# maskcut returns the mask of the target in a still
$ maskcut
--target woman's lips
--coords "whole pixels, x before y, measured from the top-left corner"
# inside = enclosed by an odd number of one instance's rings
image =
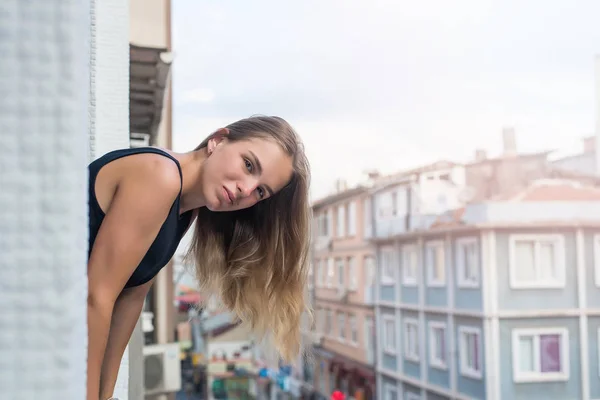
[[[233,196],[229,190],[225,187],[223,187],[224,198],[231,204],[233,204]]]

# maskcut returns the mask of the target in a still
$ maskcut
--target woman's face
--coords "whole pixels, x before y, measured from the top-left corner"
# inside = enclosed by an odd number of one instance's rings
[[[208,157],[204,163],[202,183],[204,197],[208,208],[212,211],[232,211],[247,208],[273,195],[283,188],[290,180],[293,172],[292,160],[275,141],[259,138],[253,138],[246,140],[232,142],[227,140],[226,135],[218,137],[210,139],[207,149]]]

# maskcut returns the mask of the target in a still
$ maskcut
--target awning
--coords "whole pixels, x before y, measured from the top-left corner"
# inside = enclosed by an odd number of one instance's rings
[[[364,365],[360,363],[338,355],[335,355],[333,359],[330,362],[330,371],[336,370],[339,374],[344,375],[348,375],[355,379],[361,377],[365,380],[374,383],[376,378],[374,369],[368,366]]]
[[[142,135],[148,135],[151,144],[156,136],[162,113],[166,87],[172,61],[172,53],[168,52],[166,48],[143,47],[130,44],[130,133],[132,138],[138,138]]]

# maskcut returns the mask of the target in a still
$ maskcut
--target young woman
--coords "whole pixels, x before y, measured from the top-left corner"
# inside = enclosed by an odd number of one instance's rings
[[[300,352],[300,321],[306,307],[304,290],[308,273],[307,260],[309,241],[310,213],[308,198],[310,172],[302,144],[291,126],[281,118],[258,116],[238,121],[213,133],[192,152],[178,154],[152,147],[112,151],[89,165],[90,227],[90,250],[88,264],[88,369],[87,400],[104,400],[112,396],[121,358],[140,314],[148,290],[158,272],[172,257],[181,239],[194,220],[196,224],[189,255],[195,260],[198,282],[206,292],[215,294],[244,322],[250,324],[258,336],[268,335],[282,357],[288,361]]]

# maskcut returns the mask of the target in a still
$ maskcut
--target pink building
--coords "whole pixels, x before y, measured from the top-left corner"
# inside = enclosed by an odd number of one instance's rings
[[[374,255],[372,246],[367,240],[371,236],[370,203],[367,188],[358,187],[351,189],[345,189],[316,202],[312,207],[315,221],[313,242],[314,304],[316,323],[314,389],[326,397],[336,389],[357,399],[375,399],[375,342],[373,305],[374,275]]]

